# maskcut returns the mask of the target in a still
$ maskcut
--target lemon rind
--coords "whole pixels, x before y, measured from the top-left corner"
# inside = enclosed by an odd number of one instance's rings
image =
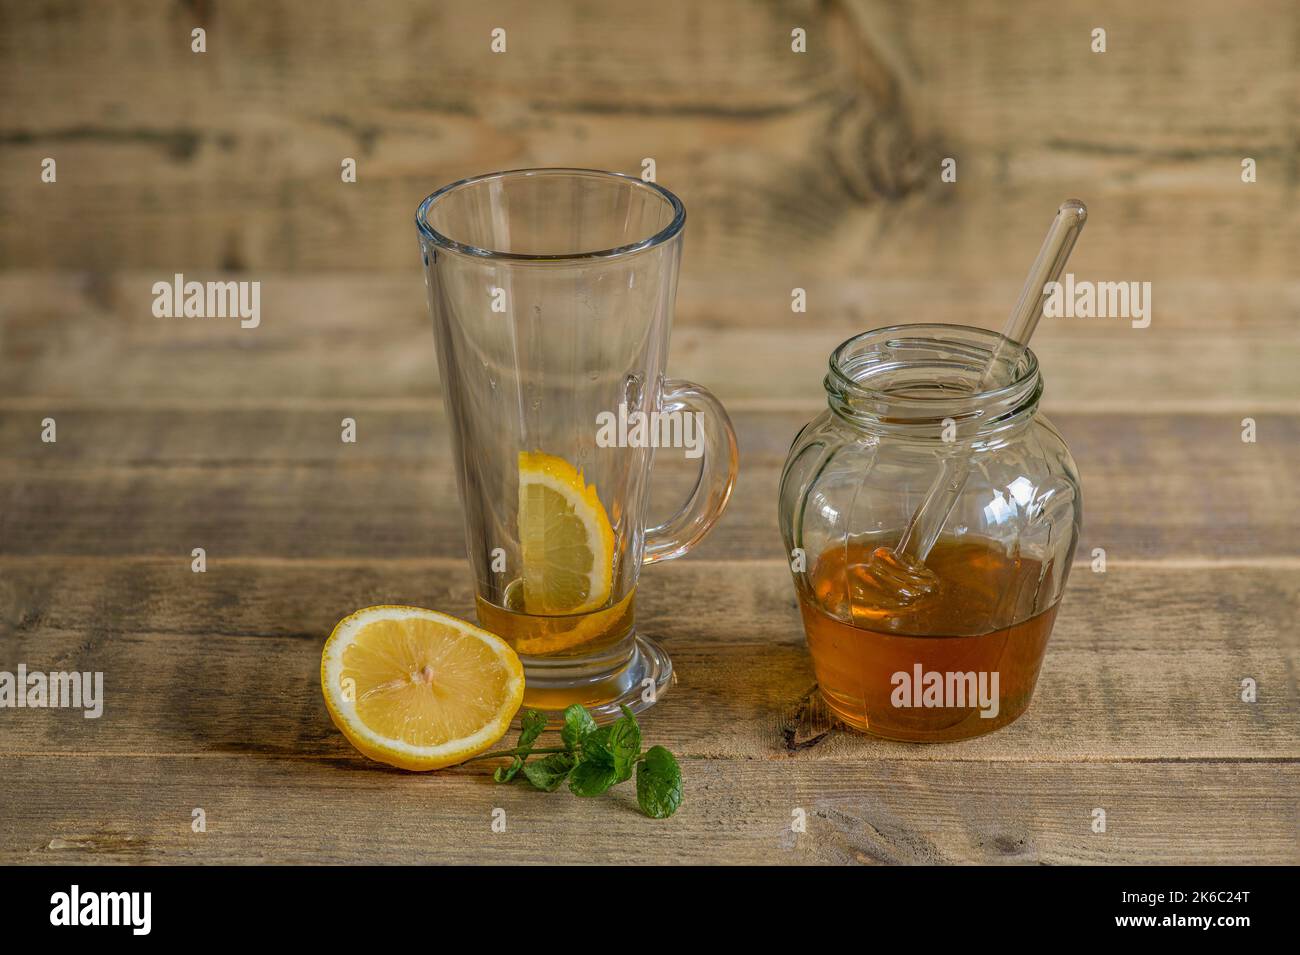
[[[360,610],[339,621],[322,650],[321,679],[326,703],[332,720],[349,741],[366,755],[367,748],[393,758],[393,763],[408,769],[438,768],[459,762],[487,749],[505,734],[523,699],[524,673],[517,656],[505,641],[491,633],[457,618],[424,608],[398,605],[381,605]],[[500,717],[473,734],[433,746],[417,746],[379,734],[363,722],[356,713],[356,702],[343,699],[339,686],[343,653],[352,642],[350,638],[371,623],[387,620],[406,620],[414,617],[440,623],[480,640],[491,647],[510,675],[506,688],[507,704]]]

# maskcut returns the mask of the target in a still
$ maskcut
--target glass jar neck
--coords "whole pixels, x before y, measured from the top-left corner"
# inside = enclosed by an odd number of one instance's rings
[[[870,433],[893,433],[918,440],[986,442],[1031,418],[1043,392],[1037,357],[1027,348],[1011,369],[1002,369],[995,380],[1009,383],[979,391],[984,372],[1001,337],[997,332],[966,326],[932,324],[883,327],[851,338],[833,351],[825,382],[829,406],[836,416],[852,427]]]

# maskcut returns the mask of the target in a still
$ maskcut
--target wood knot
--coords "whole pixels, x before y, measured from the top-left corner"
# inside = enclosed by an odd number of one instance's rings
[[[808,749],[820,743],[837,724],[820,694],[818,686],[814,684],[801,698],[788,718],[784,721],[781,732],[787,752],[793,753]]]
[[[897,201],[920,189],[926,181],[927,170],[938,182],[939,164],[938,148],[919,141],[906,117],[894,109],[883,109],[869,98],[855,97],[846,103],[832,119],[829,140],[830,161],[850,195],[863,203],[878,199]]]

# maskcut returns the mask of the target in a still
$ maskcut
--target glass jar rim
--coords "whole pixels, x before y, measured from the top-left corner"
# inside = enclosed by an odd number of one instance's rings
[[[830,355],[829,370],[824,382],[830,406],[838,415],[858,424],[905,428],[930,427],[949,418],[980,434],[1004,426],[1035,408],[1043,390],[1037,356],[1027,347],[1016,361],[1012,380],[1005,385],[974,391],[991,355],[1004,337],[998,332],[973,326],[936,323],[890,325],[864,332],[841,343]],[[970,386],[962,390],[946,389],[941,383],[912,379],[886,387],[866,383],[877,377],[896,378],[901,371],[941,368],[956,376],[968,378]],[[917,393],[927,387],[935,393]]]
[[[656,183],[622,173],[575,167],[534,167],[495,172],[461,179],[439,188],[424,199],[417,208],[416,223],[421,235],[440,249],[486,259],[521,262],[576,262],[595,259],[605,260],[628,255],[661,245],[680,234],[684,227],[686,215],[684,205],[676,195]],[[672,217],[668,224],[652,235],[632,243],[611,248],[571,253],[519,253],[488,249],[456,240],[434,229],[428,220],[429,214],[437,202],[454,192],[490,181],[543,176],[583,177],[625,181],[627,185],[654,192],[671,207]]]

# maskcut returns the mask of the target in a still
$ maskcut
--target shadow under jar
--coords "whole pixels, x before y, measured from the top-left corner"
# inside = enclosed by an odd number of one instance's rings
[[[1001,336],[997,332],[953,325],[910,325],[872,330],[848,340],[832,353],[825,384],[829,408],[802,428],[793,442],[780,483],[779,516],[815,673],[826,704],[844,723],[874,735],[906,741],[952,741],[982,735],[1014,721],[1029,705],[1083,522],[1078,472],[1062,437],[1037,408],[1043,389],[1037,358],[1027,349],[1003,379],[1007,386],[976,393],[977,385]],[[925,593],[903,594],[877,571],[871,554],[896,543],[950,455],[970,454],[966,482],[925,564],[934,578]]]

